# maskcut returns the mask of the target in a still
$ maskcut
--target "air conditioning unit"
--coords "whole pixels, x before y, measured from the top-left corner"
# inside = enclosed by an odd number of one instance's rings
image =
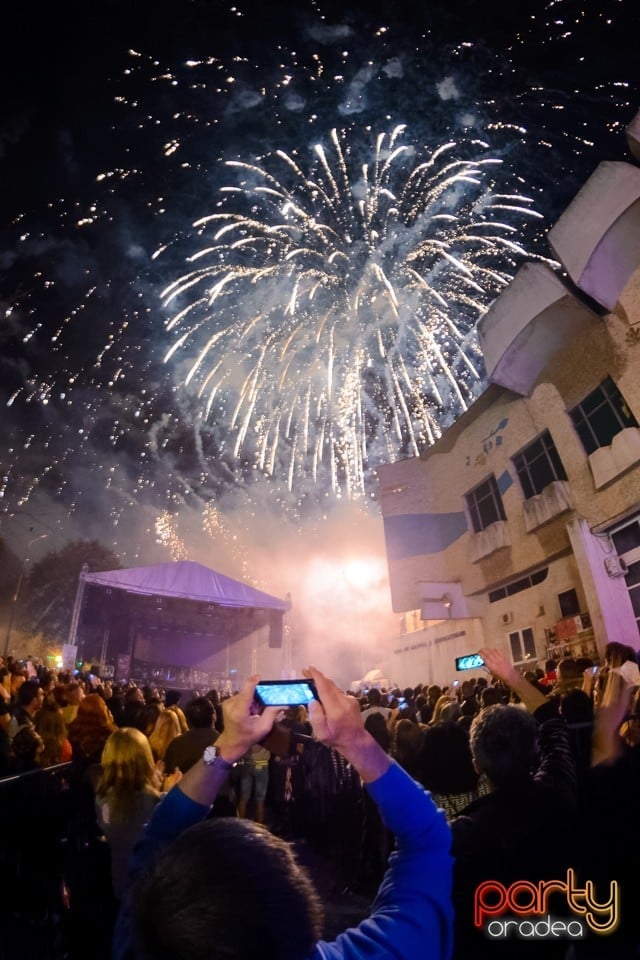
[[[628,568],[626,562],[621,557],[614,555],[605,558],[604,563],[605,569],[609,577],[614,578],[625,576],[628,572]]]
[[[506,612],[502,614],[502,624],[504,625],[508,625],[512,623],[513,619],[513,614],[510,612]]]

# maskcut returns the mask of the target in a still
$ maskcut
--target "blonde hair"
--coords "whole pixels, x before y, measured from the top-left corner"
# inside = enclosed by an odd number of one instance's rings
[[[299,705],[296,707],[292,708],[292,716],[295,722],[299,724],[303,724],[309,721],[309,717],[307,709],[304,705]]]
[[[110,822],[125,822],[134,814],[138,792],[146,789],[159,795],[154,786],[155,769],[153,757],[149,742],[145,735],[135,728],[124,727],[112,733],[106,741],[102,755],[102,773],[96,791],[98,798],[109,803]]]
[[[455,702],[453,698],[445,694],[440,696],[435,704],[432,717],[430,722],[432,726],[444,719],[442,715],[444,710],[451,704]]]
[[[154,726],[153,730],[149,736],[149,741],[155,760],[164,760],[167,749],[170,743],[181,733],[179,720],[177,715],[172,710],[166,710],[159,715]]]
[[[166,708],[166,712],[171,712],[175,714],[179,722],[180,729],[180,733],[184,733],[188,731],[189,727],[186,717],[180,705],[174,704]]]

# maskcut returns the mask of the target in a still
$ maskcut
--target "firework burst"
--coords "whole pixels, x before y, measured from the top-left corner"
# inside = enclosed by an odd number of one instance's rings
[[[219,209],[193,224],[207,244],[190,257],[191,269],[163,291],[164,305],[175,310],[166,327],[177,337],[165,360],[191,354],[185,362],[184,385],[196,384],[205,417],[226,417],[232,433],[234,456],[252,456],[261,473],[284,476],[291,491],[298,477],[311,476],[316,483],[326,471],[334,492],[352,497],[364,494],[370,472],[382,460],[406,452],[415,455],[473,400],[482,385],[482,361],[475,334],[476,323],[496,295],[510,280],[519,259],[532,256],[513,235],[522,236],[522,220],[539,217],[529,197],[497,190],[499,159],[489,154],[486,142],[446,143],[424,158],[402,139],[406,128],[398,125],[390,134],[378,134],[368,162],[358,164],[347,136],[332,129],[330,149],[317,143],[310,166],[280,149],[263,164],[233,161],[226,164],[238,173],[239,185],[222,187]]]
[[[547,253],[544,233],[601,159],[620,157],[623,129],[638,107],[636,4],[619,0],[578,6],[570,0],[545,0],[534,18],[523,10],[471,10],[468,4],[380,19],[369,4],[332,20],[315,2],[291,14],[290,4],[270,6],[263,20],[217,4],[186,4],[202,26],[193,34],[175,30],[174,13],[155,8],[136,35],[129,18],[118,27],[114,60],[99,57],[93,22],[85,41],[62,60],[48,25],[44,49],[56,56],[36,74],[20,50],[12,75],[18,117],[20,96],[41,83],[30,124],[5,127],[6,230],[1,231],[0,308],[3,317],[0,398],[5,413],[0,451],[0,519],[10,532],[46,515],[63,535],[105,537],[124,559],[137,561],[151,541],[179,551],[169,526],[193,525],[230,550],[227,539],[207,514],[210,505],[249,524],[272,513],[297,523],[328,518],[338,496],[361,495],[378,462],[416,454],[482,390],[483,373],[474,333],[478,317],[516,269],[523,250]],[[198,248],[185,277],[166,292],[168,336],[157,319],[159,294]],[[78,18],[51,20],[66,45]],[[207,211],[221,218],[199,222],[196,241],[189,225]],[[55,71],[64,60],[71,72],[62,84]],[[391,130],[406,122],[410,136]],[[424,145],[444,145],[430,156]],[[54,138],[56,116],[65,121]]]

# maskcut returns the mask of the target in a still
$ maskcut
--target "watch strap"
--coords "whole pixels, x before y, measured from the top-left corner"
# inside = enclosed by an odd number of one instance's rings
[[[206,747],[203,756],[204,763],[208,766],[214,766],[220,769],[228,772],[236,766],[236,763],[231,763],[223,758],[218,748],[214,744]]]

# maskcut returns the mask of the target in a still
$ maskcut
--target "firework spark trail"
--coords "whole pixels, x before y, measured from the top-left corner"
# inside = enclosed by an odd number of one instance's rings
[[[400,125],[376,137],[371,160],[358,167],[350,139],[335,129],[330,133],[331,151],[316,143],[309,170],[282,149],[274,152],[271,163],[285,167],[281,176],[271,166],[232,160],[226,165],[238,173],[241,185],[221,189],[225,210],[199,218],[194,225],[199,236],[213,230],[212,240],[188,259],[199,265],[167,286],[162,296],[166,309],[179,305],[166,327],[179,335],[164,359],[192,354],[183,383],[196,382],[207,413],[218,397],[235,435],[234,455],[254,457],[259,470],[273,475],[281,467],[291,491],[297,479],[327,470],[332,490],[352,497],[364,494],[370,470],[390,454],[406,450],[415,455],[474,399],[481,385],[481,357],[473,332],[479,317],[508,281],[521,258],[535,256],[509,237],[517,227],[495,217],[538,218],[530,197],[495,191],[495,171],[502,162],[494,156],[452,157],[466,146],[447,141],[424,160],[412,165],[415,149],[400,142],[406,130]],[[476,140],[473,146],[486,152],[486,144]]]
[[[375,466],[433,442],[461,405],[436,353],[438,348],[467,404],[483,378],[473,327],[491,297],[505,287],[528,247],[544,251],[544,229],[525,194],[532,195],[551,223],[600,160],[618,156],[624,127],[638,107],[637,52],[629,43],[637,17],[632,0],[577,6],[567,0],[545,0],[536,19],[525,16],[497,34],[466,16],[459,19],[464,35],[433,36],[439,25],[426,13],[419,44],[399,28],[358,23],[342,30],[339,42],[318,42],[313,13],[292,46],[278,27],[261,54],[230,55],[210,34],[200,55],[185,61],[179,41],[166,63],[156,56],[152,31],[145,52],[135,49],[102,82],[113,96],[113,109],[66,111],[77,176],[56,178],[55,165],[41,168],[40,181],[50,185],[45,208],[30,187],[7,235],[1,271],[5,337],[0,393],[7,406],[0,456],[1,512],[54,509],[61,525],[75,516],[82,534],[101,535],[101,517],[107,516],[114,547],[131,549],[131,518],[168,509],[186,514],[212,500],[266,505],[296,521],[331,509],[330,491],[360,493]],[[156,320],[158,291],[182,272],[187,253],[193,284],[170,303],[176,326],[165,334]],[[185,225],[199,218],[223,172],[227,178],[214,211],[228,218],[201,222],[198,251]],[[256,49],[251,18],[233,14],[238,53]],[[443,145],[427,157],[409,148],[398,124],[409,118],[414,143]],[[339,122],[348,125],[348,134],[327,135],[306,160],[303,147]],[[90,115],[97,141],[108,130],[108,147],[97,156],[85,136]],[[154,533],[144,521],[134,552]],[[251,379],[266,341],[271,345],[255,380]],[[354,144],[372,143],[368,158]],[[600,57],[603,42],[617,56]]]

